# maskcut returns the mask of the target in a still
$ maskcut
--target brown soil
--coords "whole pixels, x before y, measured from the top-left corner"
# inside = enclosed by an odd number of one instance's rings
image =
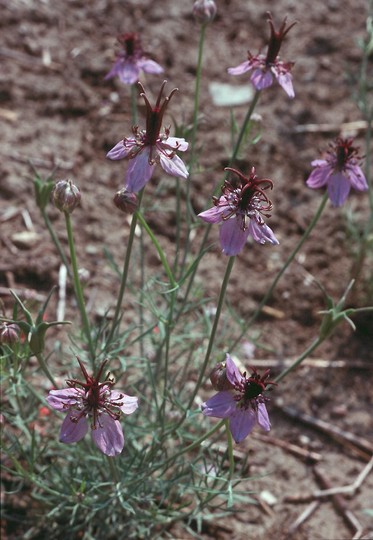
[[[169,90],[176,86],[181,90],[170,103],[168,122],[191,123],[198,30],[191,15],[192,2],[131,0],[127,2],[108,0],[49,2],[1,0],[1,28],[2,33],[0,87],[1,152],[0,201],[1,239],[0,285],[6,308],[12,306],[7,287],[43,297],[57,283],[60,263],[34,202],[30,159],[41,175],[48,176],[57,165],[56,179],[69,177],[80,186],[83,196],[82,208],[73,213],[81,265],[91,276],[86,288],[91,317],[99,318],[115,301],[117,286],[114,272],[103,255],[104,245],[120,265],[129,229],[128,221],[112,204],[113,193],[122,185],[126,163],[106,161],[105,154],[121,138],[131,133],[129,89],[115,80],[103,81],[113,59],[117,34],[133,29],[141,33],[145,49],[164,67]],[[220,0],[217,18],[207,30],[201,99],[199,142],[201,172],[193,176],[191,191],[195,212],[205,209],[228,161],[230,142],[230,108],[215,106],[208,91],[210,81],[241,85],[247,77],[230,78],[225,69],[244,61],[248,47],[254,53],[265,44],[268,34],[265,12],[271,9],[278,24],[286,14],[289,21],[299,21],[286,38],[282,53],[283,59],[296,61],[293,73],[296,98],[290,101],[281,88],[275,85],[262,94],[257,111],[262,117],[262,137],[258,145],[242,155],[238,165],[244,171],[254,164],[259,174],[274,179],[274,211],[269,223],[281,243],[278,247],[250,245],[237,257],[226,298],[243,320],[249,317],[306,228],[320,202],[320,194],[304,186],[312,162],[339,132],[341,124],[362,120],[354,99],[361,56],[358,41],[364,38],[368,3],[362,0],[296,2],[289,0],[250,2],[243,0]],[[297,357],[316,337],[325,303],[316,278],[334,300],[339,300],[356,269],[358,240],[369,217],[368,195],[353,193],[345,209],[327,208],[310,239],[280,282],[267,308],[247,338],[256,337],[266,348],[257,347],[254,361],[273,359],[274,373],[280,372],[282,360]],[[356,331],[342,323],[331,338],[312,355],[313,360],[345,361],[344,367],[303,366],[274,391],[284,403],[364,439],[372,438],[372,410],[371,373],[359,364],[372,362],[373,332],[372,316],[355,317]],[[272,505],[238,507],[235,517],[207,525],[202,538],[289,538],[288,528],[307,505],[295,505],[285,500],[290,495],[309,493],[319,488],[309,464],[285,450],[252,437],[236,448],[240,452],[249,451],[250,477],[243,488],[260,494],[269,490],[277,501]],[[319,453],[325,473],[333,486],[351,484],[362,469],[368,453],[359,456],[340,442],[287,416],[274,403],[270,409],[273,428],[271,436]],[[146,188],[144,213],[167,253],[173,256],[175,233],[175,182],[158,171]],[[351,529],[327,498],[292,539],[341,540],[353,537]],[[219,251],[216,228],[210,234],[215,243],[201,263],[197,278],[213,305],[219,290],[227,259]],[[371,477],[346,504],[365,530],[360,537],[372,538],[372,522],[363,510],[369,507],[373,485]],[[366,262],[360,270],[357,282],[348,303],[358,308],[372,303],[371,269]],[[62,217],[53,207],[48,211],[63,243],[67,243]],[[157,94],[162,78],[149,75],[143,80],[150,97]],[[147,267],[158,269],[159,262],[149,241],[145,239]],[[330,124],[327,130],[296,132],[303,124]],[[67,300],[67,316],[75,317],[71,291]],[[245,116],[245,105],[234,109],[239,125]],[[363,148],[364,129],[352,133]],[[188,538],[178,528],[174,538]],[[29,231],[25,241],[15,234]],[[198,233],[192,245],[198,249]]]

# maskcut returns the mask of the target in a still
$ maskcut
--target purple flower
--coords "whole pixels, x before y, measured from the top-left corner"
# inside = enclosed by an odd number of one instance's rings
[[[266,55],[260,54],[253,56],[248,50],[248,60],[233,68],[228,68],[228,73],[232,75],[240,75],[246,72],[253,70],[250,81],[257,90],[262,90],[272,85],[275,78],[291,99],[295,96],[290,71],[295,63],[291,62],[284,62],[279,59],[279,52],[283,41],[286,35],[296,22],[286,28],[286,17],[279,30],[275,30],[271,14],[268,13],[269,17],[268,22],[270,26],[271,33]]]
[[[327,152],[326,158],[312,161],[311,165],[315,167],[306,182],[309,187],[316,189],[327,185],[328,192],[330,201],[333,206],[338,207],[343,205],[349,194],[351,186],[358,191],[363,191],[368,190],[368,185],[365,177],[358,163],[359,157],[357,148],[352,145],[353,139],[349,139],[337,138],[333,144],[330,144],[331,149]]]
[[[272,204],[265,193],[265,189],[272,189],[274,183],[268,179],[258,179],[253,166],[249,177],[245,177],[241,172],[231,168],[225,168],[239,176],[237,181],[225,181],[222,190],[222,196],[213,198],[214,206],[198,215],[203,220],[210,223],[221,223],[220,230],[220,241],[223,253],[229,256],[237,255],[242,249],[250,233],[256,242],[263,244],[268,242],[274,245],[279,244],[273,232],[265,223],[261,214],[270,217],[269,213],[272,209]]]
[[[121,413],[130,414],[138,408],[138,398],[123,393],[112,389],[114,382],[108,374],[103,382],[99,383],[106,361],[102,363],[95,377],[89,375],[79,358],[77,358],[86,382],[82,382],[72,379],[67,381],[68,388],[50,391],[47,400],[50,406],[59,411],[67,411],[60,433],[60,441],[64,443],[74,443],[80,441],[91,426],[91,435],[96,446],[105,454],[112,457],[122,452],[124,445],[124,438],[122,428],[119,420]],[[90,425],[87,418],[90,417]]]
[[[202,404],[202,411],[204,415],[219,418],[229,418],[229,426],[232,436],[236,443],[239,443],[249,435],[257,423],[258,423],[263,430],[269,431],[271,426],[265,404],[268,399],[263,396],[266,386],[274,383],[267,381],[269,374],[269,370],[266,371],[262,377],[253,368],[253,374],[248,378],[245,371],[242,375],[228,353],[225,364],[227,382],[230,384],[230,388],[219,392]]]
[[[141,70],[146,73],[159,74],[165,70],[157,63],[149,58],[144,54],[138,34],[134,33],[125,33],[117,38],[123,47],[123,48],[118,55],[110,72],[105,76],[105,80],[118,76],[121,82],[125,84],[135,84],[139,79]]]
[[[156,163],[160,164],[164,171],[172,176],[187,178],[189,174],[183,161],[177,156],[176,151],[185,151],[189,148],[185,139],[169,136],[169,128],[165,128],[164,133],[160,134],[163,116],[169,101],[177,89],[172,90],[171,94],[161,104],[162,92],[167,81],[163,81],[155,106],[151,106],[144,89],[140,83],[139,84],[143,91],[140,95],[144,99],[146,107],[146,130],[140,131],[137,125],[133,127],[133,137],[125,138],[117,143],[107,154],[108,159],[117,160],[125,158],[130,159],[125,182],[125,186],[129,192],[139,192],[150,179],[153,173]]]

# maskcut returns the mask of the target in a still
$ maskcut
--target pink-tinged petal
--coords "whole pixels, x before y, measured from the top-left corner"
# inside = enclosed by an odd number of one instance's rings
[[[239,443],[246,438],[246,437],[253,429],[256,424],[257,420],[257,416],[255,411],[251,409],[237,408],[235,412],[230,417],[230,429],[232,436],[236,443]]]
[[[138,153],[136,157],[130,159],[125,181],[127,190],[131,192],[137,192],[141,190],[150,179],[153,173],[155,165],[154,164],[150,165],[149,162],[149,157],[150,147],[145,147],[142,151]]]
[[[67,408],[75,405],[81,400],[82,392],[75,388],[66,388],[59,390],[51,390],[48,395],[46,399],[49,405],[54,409],[62,411],[67,409]]]
[[[236,255],[241,251],[244,246],[248,236],[249,232],[248,227],[243,231],[240,225],[242,221],[238,218],[232,218],[223,222],[220,228],[220,242],[222,249],[223,253],[228,256],[232,256]]]
[[[116,456],[122,452],[124,445],[124,439],[122,427],[119,421],[114,419],[107,414],[101,414],[96,423],[96,429],[92,429],[91,434],[94,442],[101,452],[110,457]]]
[[[316,189],[322,187],[327,183],[332,172],[331,167],[321,160],[316,160],[311,163],[315,168],[311,173],[309,177],[306,182],[308,187]]]
[[[111,405],[118,407],[125,414],[132,414],[138,407],[138,398],[136,397],[127,395],[119,391],[113,390],[112,389],[109,402],[110,401]]]
[[[204,415],[219,418],[226,418],[232,415],[236,409],[237,403],[234,399],[233,393],[230,391],[221,391],[216,394],[204,403],[202,404],[201,408]]]
[[[263,245],[267,242],[273,245],[278,245],[279,243],[273,232],[269,226],[264,223],[262,224],[257,223],[256,219],[251,219],[248,229],[249,229],[249,232],[255,241]]]
[[[222,221],[222,217],[224,209],[221,209],[223,208],[217,206],[213,206],[207,210],[202,212],[197,215],[206,222],[211,223],[218,223]]]
[[[232,75],[240,75],[252,69],[252,63],[248,60],[235,67],[229,68],[227,69],[228,73]]]
[[[273,84],[273,76],[271,72],[272,71],[264,71],[261,69],[255,69],[253,73],[252,74],[250,79],[254,87],[258,90],[262,90],[266,88],[267,88]]]
[[[174,155],[172,159],[165,156],[163,152],[160,152],[159,156],[160,160],[160,164],[163,169],[166,173],[176,177],[188,178],[189,174],[187,169],[184,163],[178,155]]]
[[[106,157],[112,160],[119,160],[127,157],[129,153],[133,148],[136,144],[135,139],[130,138],[120,141],[107,153]]]
[[[164,70],[159,64],[154,61],[150,59],[142,58],[137,63],[140,69],[147,73],[155,74],[159,74],[163,72]]]
[[[107,80],[114,77],[115,76],[117,76],[119,71],[120,70],[122,65],[123,59],[117,59],[111,69],[108,73],[104,78],[104,80]]]
[[[292,78],[291,74],[287,73],[283,73],[285,74],[279,74],[277,77],[278,82],[287,94],[289,98],[294,98],[295,94],[292,82]]]
[[[240,383],[242,376],[239,370],[229,354],[226,354],[226,375],[230,383],[233,385]]]
[[[339,207],[343,205],[347,198],[350,191],[351,184],[347,178],[341,173],[337,173],[331,175],[328,182],[328,192],[331,203],[334,207]]]
[[[185,141],[185,139],[184,138],[172,137],[168,137],[166,140],[162,141],[161,146],[165,145],[166,146],[174,150],[182,151],[186,151],[188,149],[189,143]]]
[[[88,430],[88,422],[85,416],[82,416],[78,421],[74,421],[70,418],[76,418],[80,413],[77,411],[71,410],[65,418],[61,427],[60,436],[60,442],[67,443],[67,444],[74,443],[80,441],[84,437]]]
[[[140,70],[136,62],[123,61],[123,64],[117,73],[120,80],[123,84],[132,84],[136,83],[139,79],[140,75]]]
[[[264,403],[260,403],[258,406],[257,417],[258,423],[263,430],[268,432],[269,431],[270,431],[271,426],[266,407]]]
[[[367,181],[363,172],[359,166],[357,165],[353,165],[351,166],[347,166],[346,169],[349,176],[350,181],[353,188],[359,191],[363,191],[368,190],[368,186]]]

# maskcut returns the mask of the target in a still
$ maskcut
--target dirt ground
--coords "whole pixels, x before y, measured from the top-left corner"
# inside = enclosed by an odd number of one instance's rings
[[[144,49],[165,68],[168,89],[180,88],[170,105],[168,121],[187,124],[192,120],[198,29],[191,14],[192,1],[150,0],[64,0],[1,0],[0,135],[1,139],[0,184],[0,293],[7,308],[11,305],[8,288],[42,297],[58,282],[59,260],[34,203],[30,159],[41,175],[48,176],[57,165],[56,179],[69,177],[82,189],[82,207],[73,214],[81,264],[91,273],[86,289],[91,317],[100,317],[115,300],[113,271],[103,256],[103,246],[107,246],[119,264],[129,229],[127,218],[113,207],[112,197],[123,181],[125,163],[107,161],[106,152],[123,137],[131,134],[129,89],[115,80],[103,81],[113,62],[117,34],[135,30],[141,34]],[[263,93],[256,111],[262,118],[262,137],[257,146],[240,156],[239,166],[244,171],[254,164],[260,176],[270,177],[276,184],[271,198],[275,207],[269,223],[281,244],[277,247],[251,245],[238,256],[228,290],[229,301],[242,319],[249,317],[314,215],[322,195],[304,186],[311,163],[346,124],[362,120],[355,99],[361,55],[358,41],[364,38],[368,4],[363,0],[269,1],[217,0],[218,15],[207,31],[201,98],[201,115],[198,142],[201,172],[193,175],[191,190],[195,212],[205,208],[228,160],[230,144],[230,109],[215,105],[208,88],[211,82],[243,85],[248,77],[231,77],[226,69],[245,61],[247,49],[256,54],[269,37],[265,11],[271,10],[278,25],[286,15],[289,22],[298,21],[285,40],[281,58],[295,62],[293,76],[296,98],[290,101],[283,90],[275,85]],[[272,424],[271,437],[319,454],[320,464],[332,486],[351,484],[369,459],[369,449],[359,451],[297,418],[289,418],[284,407],[292,407],[356,437],[372,441],[372,374],[373,318],[367,315],[355,318],[356,332],[344,323],[312,356],[312,360],[281,384],[270,408]],[[253,331],[267,348],[257,348],[250,365],[266,361],[277,375],[284,361],[297,357],[316,337],[320,322],[319,311],[325,308],[323,297],[313,278],[317,278],[334,300],[339,299],[356,270],[358,239],[369,216],[368,194],[353,193],[345,210],[328,206],[310,239],[286,273]],[[289,527],[310,503],[295,504],[286,498],[320,489],[309,456],[304,458],[254,435],[237,448],[237,459],[248,450],[250,481],[241,488],[256,492],[257,505],[237,509],[236,517],[206,525],[202,538],[342,540],[354,537],[354,531],[330,498],[323,500],[309,519],[291,537]],[[146,189],[147,219],[167,252],[173,254],[175,229],[174,180],[162,177],[159,169]],[[214,303],[227,261],[216,242],[202,263],[197,278]],[[370,476],[356,494],[344,502],[362,526],[359,538],[373,538],[372,518],[363,510],[371,508],[373,480]],[[371,261],[367,257],[348,302],[356,308],[373,304]],[[163,76],[149,75],[141,79],[151,97],[157,94]],[[343,134],[355,136],[364,149],[365,126],[344,127]],[[51,207],[49,214],[65,244],[62,216]],[[148,265],[159,265],[152,248],[146,243]],[[239,124],[244,119],[246,105],[233,109]],[[67,314],[74,316],[71,294],[67,301]],[[22,532],[12,531],[8,540],[20,539]],[[189,538],[185,533],[175,529],[174,538]],[[328,124],[311,131],[301,126]],[[217,241],[217,229],[211,236]]]

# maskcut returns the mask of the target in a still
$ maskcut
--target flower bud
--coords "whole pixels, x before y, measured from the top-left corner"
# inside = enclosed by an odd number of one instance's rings
[[[0,343],[10,345],[15,343],[19,341],[19,337],[20,329],[18,325],[14,323],[3,323],[0,327]]]
[[[210,374],[210,380],[214,389],[214,390],[221,391],[228,390],[233,388],[233,386],[228,379],[226,375],[226,366],[225,362],[218,362],[213,369]]]
[[[217,10],[216,4],[215,4],[214,0],[195,0],[193,7],[193,14],[197,22],[203,24],[207,24],[213,21],[215,17]]]
[[[71,180],[62,180],[57,182],[54,189],[52,194],[53,202],[56,208],[63,212],[72,213],[75,208],[80,205],[81,197],[80,191],[78,187],[71,182]]]
[[[123,188],[116,193],[113,200],[115,205],[123,212],[128,214],[132,214],[136,211],[138,206],[137,203],[137,197],[135,193],[129,191],[125,188]]]

